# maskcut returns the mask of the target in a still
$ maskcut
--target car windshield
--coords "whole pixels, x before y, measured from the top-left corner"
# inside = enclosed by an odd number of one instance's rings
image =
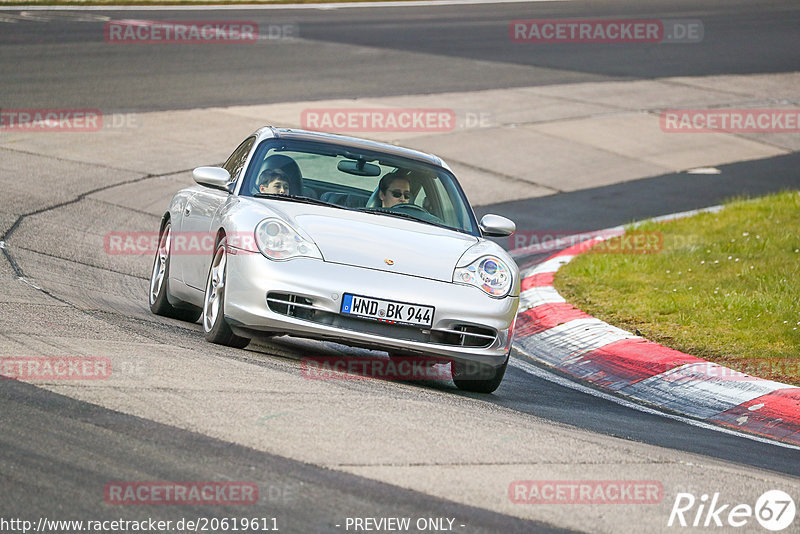
[[[239,195],[291,200],[308,199],[346,209],[368,212],[380,216],[398,217],[443,227],[473,235],[479,235],[477,224],[463,192],[454,176],[444,168],[418,161],[383,153],[316,142],[270,139],[262,142],[257,148],[244,176]]]

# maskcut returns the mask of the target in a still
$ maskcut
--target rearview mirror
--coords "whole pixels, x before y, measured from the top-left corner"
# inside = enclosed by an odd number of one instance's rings
[[[219,167],[200,167],[193,170],[193,177],[195,182],[201,185],[230,192],[228,187],[230,182],[230,175],[228,171]]]
[[[492,237],[506,237],[511,235],[516,230],[516,226],[514,222],[502,216],[491,214],[485,214],[480,221],[480,228],[485,236]]]
[[[363,160],[343,160],[338,163],[337,168],[339,170],[346,173],[359,176],[379,176],[381,173],[381,169],[378,165],[367,163]]]

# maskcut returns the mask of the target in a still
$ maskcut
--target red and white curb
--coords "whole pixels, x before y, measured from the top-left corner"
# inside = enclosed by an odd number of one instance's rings
[[[706,422],[800,446],[800,388],[748,375],[663,346],[605,323],[568,304],[553,286],[553,277],[556,271],[576,256],[612,234],[606,232],[603,237],[597,237],[569,247],[521,273],[520,311],[517,318],[514,345],[519,352],[577,379],[630,399]]]

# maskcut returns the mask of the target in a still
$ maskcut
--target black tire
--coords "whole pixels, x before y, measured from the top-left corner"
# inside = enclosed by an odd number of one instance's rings
[[[158,247],[155,254],[148,292],[148,299],[151,312],[158,315],[195,323],[201,314],[202,310],[187,303],[179,307],[175,306],[169,302],[168,296],[169,274],[169,269],[171,253],[171,223],[167,221],[159,236]]]
[[[459,364],[455,362],[452,364],[455,368],[453,374],[453,380],[456,386],[461,390],[480,393],[492,393],[498,388],[502,381],[508,364],[509,356],[507,356],[505,361],[501,366],[496,368],[485,365],[472,363],[470,364]]]
[[[205,339],[209,342],[236,348],[243,348],[249,344],[250,338],[240,336],[234,333],[224,316],[225,288],[227,277],[227,253],[224,237],[216,249],[209,270],[203,302],[202,315],[202,322],[205,334]]]

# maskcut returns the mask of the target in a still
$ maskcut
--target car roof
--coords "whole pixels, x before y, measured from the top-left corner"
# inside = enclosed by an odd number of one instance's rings
[[[259,142],[264,139],[275,138],[321,142],[362,149],[382,152],[435,165],[449,169],[442,159],[434,155],[389,144],[359,138],[340,135],[299,129],[281,128],[266,126],[254,132]]]

